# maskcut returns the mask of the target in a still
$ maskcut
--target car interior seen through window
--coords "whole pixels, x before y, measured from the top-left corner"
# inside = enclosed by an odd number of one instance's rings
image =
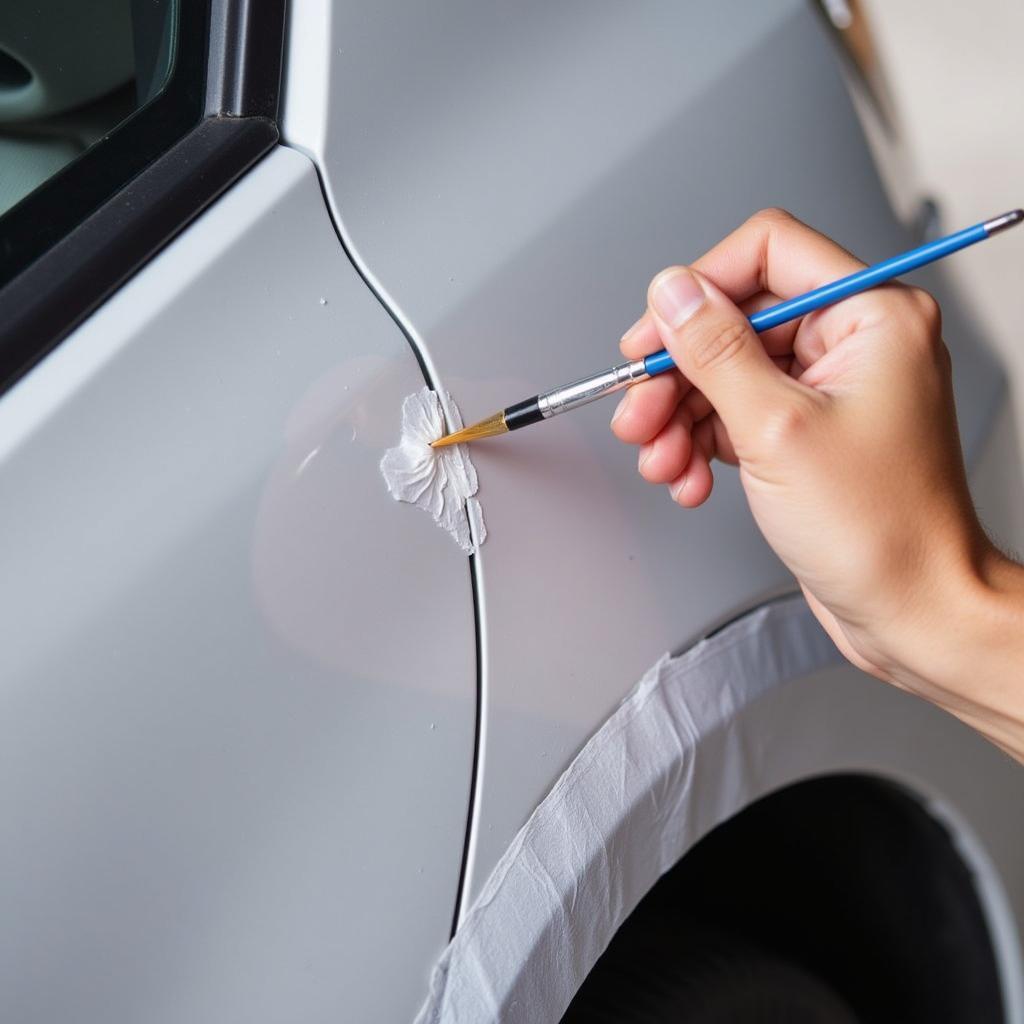
[[[101,0],[84,3],[74,0],[50,0],[38,3],[13,3],[0,6],[0,215],[11,208],[158,95],[167,81],[174,54],[175,0]]]

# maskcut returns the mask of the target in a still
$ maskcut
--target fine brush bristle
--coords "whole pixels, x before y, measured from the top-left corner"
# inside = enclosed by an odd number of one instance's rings
[[[454,444],[473,441],[507,432],[508,428],[505,419],[505,413],[503,411],[477,423],[440,438],[431,443],[431,447],[438,448]]]

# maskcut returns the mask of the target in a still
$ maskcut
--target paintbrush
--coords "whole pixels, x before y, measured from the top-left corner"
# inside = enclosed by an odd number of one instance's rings
[[[755,332],[762,332],[864,291],[931,263],[1024,221],[1024,211],[1017,209],[908,251],[752,315],[749,320]],[[439,447],[478,440],[506,433],[568,411],[675,368],[675,364],[665,349],[637,360],[620,364],[517,403],[479,422],[435,440],[431,447]]]

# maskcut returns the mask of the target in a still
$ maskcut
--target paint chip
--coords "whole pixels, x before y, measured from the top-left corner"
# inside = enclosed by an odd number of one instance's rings
[[[429,513],[437,523],[450,533],[464,551],[474,554],[487,537],[480,504],[474,496],[479,488],[477,474],[464,443],[433,450],[429,444],[446,433],[443,413],[438,395],[426,387],[404,399],[402,411],[402,433],[398,446],[387,450],[379,465],[389,491],[396,500],[413,504]],[[462,429],[463,422],[454,402],[449,394],[448,401],[452,416],[452,430]]]

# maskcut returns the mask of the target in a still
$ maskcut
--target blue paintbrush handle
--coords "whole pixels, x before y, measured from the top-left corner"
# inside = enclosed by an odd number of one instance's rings
[[[868,289],[930,263],[1024,221],[1024,211],[1015,210],[927,244],[757,313],[749,318],[754,331],[761,332]],[[622,363],[537,395],[504,410],[500,414],[434,442],[435,447],[512,431],[585,405],[676,367],[668,352],[663,350],[646,357]]]
[[[804,294],[753,314],[749,319],[754,331],[762,332],[912,271],[989,237],[993,233],[1020,221],[1019,210],[1001,217],[986,221],[913,249]],[[647,374],[653,376],[676,367],[666,349],[646,356],[643,364]]]

